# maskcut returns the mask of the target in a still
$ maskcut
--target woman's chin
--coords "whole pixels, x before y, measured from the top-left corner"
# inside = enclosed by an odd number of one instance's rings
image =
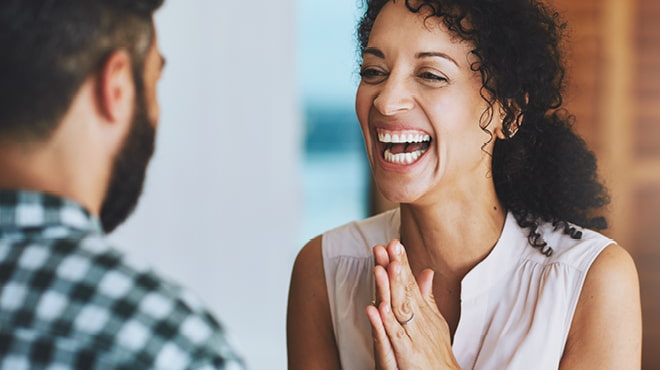
[[[413,188],[407,187],[400,184],[389,184],[386,182],[377,183],[379,188],[384,198],[393,203],[399,204],[402,203],[414,203],[420,196],[419,191]]]

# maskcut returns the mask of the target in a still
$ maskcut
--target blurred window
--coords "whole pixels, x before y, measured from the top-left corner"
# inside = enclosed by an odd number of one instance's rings
[[[304,185],[304,218],[301,238],[303,243],[325,231],[350,221],[364,218],[367,213],[367,194],[369,170],[363,147],[361,132],[354,111],[354,96],[358,81],[356,58],[355,27],[358,15],[357,0],[338,1],[298,0],[298,72],[300,97],[305,128],[304,153],[302,160],[302,170]]]

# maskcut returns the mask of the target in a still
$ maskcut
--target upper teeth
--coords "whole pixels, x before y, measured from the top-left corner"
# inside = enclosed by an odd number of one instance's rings
[[[430,141],[430,136],[422,134],[397,134],[383,133],[379,133],[378,136],[379,141],[385,143],[415,143],[419,142]]]

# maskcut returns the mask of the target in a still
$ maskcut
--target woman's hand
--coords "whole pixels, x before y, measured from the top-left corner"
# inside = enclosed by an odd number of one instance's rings
[[[444,318],[438,309],[432,294],[433,271],[429,269],[423,270],[416,281],[411,270],[403,247],[398,240],[393,240],[386,246],[379,245],[374,247],[375,263],[374,272],[377,300],[376,305],[367,307],[367,314],[372,326],[374,341],[376,368],[384,370],[397,369],[461,369],[452,352],[449,328]]]

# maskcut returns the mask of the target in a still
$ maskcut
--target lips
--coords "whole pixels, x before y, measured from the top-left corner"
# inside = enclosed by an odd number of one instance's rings
[[[397,131],[391,130],[377,129],[378,139],[381,145],[382,152],[382,156],[385,162],[402,165],[410,165],[418,161],[421,156],[428,150],[432,139],[428,134],[422,131],[414,130],[401,130]]]

